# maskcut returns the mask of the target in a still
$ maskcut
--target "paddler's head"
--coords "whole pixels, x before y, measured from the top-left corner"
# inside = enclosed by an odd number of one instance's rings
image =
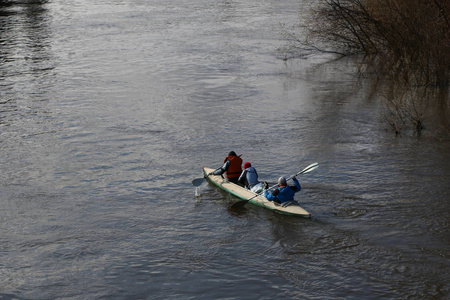
[[[230,151],[232,152],[229,152],[228,156],[237,156],[235,152],[234,151]]]
[[[280,177],[278,180],[278,184],[280,187],[283,186],[287,186],[286,178],[284,177]]]

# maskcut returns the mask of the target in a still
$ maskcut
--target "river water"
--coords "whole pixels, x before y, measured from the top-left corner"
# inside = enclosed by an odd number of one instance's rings
[[[80,0],[24,1],[0,1],[0,299],[449,299],[450,295],[450,231],[449,227],[450,173],[450,143],[425,134],[394,135],[384,119],[378,94],[372,92],[370,80],[355,76],[352,58],[336,60],[321,55],[283,61],[283,28],[297,24],[300,12],[308,13],[308,1],[286,0],[189,0]],[[226,154],[232,149],[256,167],[261,179],[273,182],[281,175],[290,175],[317,161],[321,167],[299,178],[303,188],[296,198],[312,215],[312,219],[301,219],[277,214],[251,205],[236,211],[229,207],[237,199],[204,182],[197,198],[191,180],[201,176],[201,166],[219,167]]]

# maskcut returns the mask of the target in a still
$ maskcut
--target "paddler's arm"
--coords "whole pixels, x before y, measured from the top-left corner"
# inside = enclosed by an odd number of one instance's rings
[[[296,177],[291,178],[293,179],[293,184],[294,182],[295,187],[290,187],[296,192],[297,192],[301,190],[301,186],[299,182]]]
[[[238,182],[243,182],[243,180],[244,180],[246,176],[247,170],[243,170],[241,174],[238,179]]]
[[[209,175],[222,175],[227,170],[230,163],[230,162],[228,159],[224,164],[223,166],[208,174]]]
[[[278,188],[277,188],[271,192],[269,191],[271,190],[265,190],[264,193],[264,197],[268,199],[266,200],[273,201],[274,201],[278,198],[276,197],[279,193],[280,192]]]

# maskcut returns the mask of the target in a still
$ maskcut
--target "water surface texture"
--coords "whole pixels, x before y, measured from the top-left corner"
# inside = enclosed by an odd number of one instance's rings
[[[447,299],[450,295],[449,248],[450,144],[424,135],[394,135],[383,118],[379,96],[371,91],[370,80],[355,77],[352,58],[336,60],[321,56],[283,61],[284,54],[276,50],[285,46],[282,27],[297,24],[300,13],[307,13],[308,1],[280,0],[179,1],[171,0],[54,0],[48,1],[0,1],[0,299]],[[201,176],[201,166],[219,167],[226,154],[233,149],[257,168],[261,179],[273,182],[281,175],[290,175],[317,161],[321,167],[299,178],[304,189],[295,197],[313,215],[310,220],[285,216],[250,205],[239,211],[229,208],[237,199],[204,182],[197,198],[191,180]]]

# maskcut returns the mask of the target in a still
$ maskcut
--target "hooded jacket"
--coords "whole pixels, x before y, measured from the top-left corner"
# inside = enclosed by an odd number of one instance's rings
[[[295,200],[294,199],[294,194],[302,189],[301,188],[299,181],[295,178],[293,178],[294,186],[281,186],[277,187],[271,194],[267,189],[264,193],[264,196],[270,201],[274,201],[280,203],[282,203]]]
[[[248,189],[250,189],[254,186],[259,183],[258,179],[258,175],[256,169],[253,167],[249,167],[243,171],[240,176],[238,181],[241,182],[245,182],[245,184]]]

